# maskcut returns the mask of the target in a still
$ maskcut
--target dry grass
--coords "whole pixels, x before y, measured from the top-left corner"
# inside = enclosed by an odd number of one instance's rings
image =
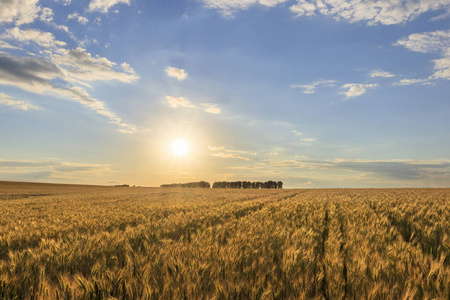
[[[368,298],[374,299],[450,299],[450,189],[262,190],[127,188],[0,183],[0,299],[312,299]]]

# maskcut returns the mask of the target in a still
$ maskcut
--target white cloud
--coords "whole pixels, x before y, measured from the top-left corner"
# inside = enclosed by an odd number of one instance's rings
[[[315,138],[302,138],[304,139],[300,139],[300,141],[305,142],[315,142],[318,140]]]
[[[385,0],[381,1],[377,0],[355,0],[351,1],[343,0],[297,0],[297,3],[291,6],[290,10],[298,16],[311,16],[319,14],[332,17],[337,20],[343,20],[351,23],[358,22],[367,22],[368,25],[374,25],[379,24],[386,25],[399,24],[413,20],[423,13],[448,8],[450,5],[449,0]]]
[[[402,86],[407,85],[428,85],[433,83],[428,79],[403,79],[398,82],[392,84],[395,85]]]
[[[346,84],[341,87],[341,88],[346,89],[348,90],[346,92],[342,92],[339,94],[344,94],[348,98],[359,96],[364,94],[365,92],[366,94],[367,89],[374,88],[375,88],[379,85],[377,84],[361,84],[352,83],[348,84]]]
[[[79,14],[78,12],[75,12],[67,16],[67,20],[76,19],[80,24],[85,25],[89,22],[88,18]]]
[[[403,46],[411,51],[424,53],[435,52],[446,52],[450,47],[450,30],[444,31],[439,31],[430,32],[422,33],[416,33],[412,34],[405,38],[399,40],[394,44],[398,46]]]
[[[220,11],[224,15],[231,15],[238,10],[244,10],[256,4],[258,4],[269,7],[275,6],[279,4],[288,1],[286,0],[201,0],[204,4],[205,7],[212,9],[216,9]]]
[[[424,13],[449,8],[450,4],[448,0],[343,0],[297,0],[296,3],[290,6],[291,12],[298,16],[309,16],[322,15],[329,16],[335,19],[350,22],[365,22],[369,25],[375,25],[377,24],[388,25],[404,23],[413,20]],[[281,3],[287,2],[287,0],[201,0],[205,7],[218,10],[224,15],[228,16],[239,10],[245,10],[254,5],[261,5],[269,7],[275,6]]]
[[[246,160],[252,160],[246,156],[240,155],[243,154],[249,153],[246,151],[238,150],[226,149],[225,147],[221,146],[208,146],[209,150],[213,151],[212,156],[224,158],[230,158]]]
[[[94,57],[84,49],[80,47],[73,49],[61,49],[56,53],[51,54],[51,61],[64,68],[68,80],[72,80],[77,82],[98,81],[112,81],[114,80],[129,83],[135,81],[140,77],[133,72],[129,72],[133,69],[126,63],[121,65],[123,72],[116,67],[116,63],[110,61],[106,58],[98,55]]]
[[[40,20],[46,22],[52,22],[53,20],[53,13],[52,9],[45,7],[41,9],[40,14]]]
[[[325,86],[329,87],[330,86],[334,86],[335,80],[322,80],[318,81],[312,82],[311,83],[303,85],[291,85],[291,87],[296,88],[302,88],[304,89],[303,93],[308,94],[313,94],[318,86]]]
[[[204,111],[213,114],[219,114],[221,113],[221,109],[215,106],[214,104],[210,103],[201,103],[201,105],[205,107]]]
[[[117,4],[122,3],[129,5],[130,5],[130,0],[91,0],[88,7],[87,11],[91,12],[98,11],[98,12],[107,13],[109,9]]]
[[[369,76],[373,78],[381,77],[384,78],[388,78],[395,77],[395,75],[389,72],[377,69],[378,70],[374,70],[370,71]]]
[[[4,41],[1,41],[0,39],[0,49],[9,49],[18,50],[22,50],[22,48],[17,47],[10,44]]]
[[[185,80],[188,74],[186,73],[184,69],[175,68],[175,67],[168,66],[165,70],[165,71],[167,75],[168,76],[176,78],[180,81],[181,81]]]
[[[403,46],[411,51],[423,53],[440,53],[443,57],[432,61],[434,65],[434,73],[427,78],[421,79],[409,79],[400,81],[397,85],[416,84],[426,84],[431,81],[438,79],[443,79],[450,80],[450,30],[444,31],[440,30],[440,31],[421,33],[414,33],[405,38],[401,39],[394,44],[398,46]]]
[[[18,40],[16,41],[22,42],[29,45],[29,42],[34,42],[38,45],[45,48],[53,48],[66,46],[67,44],[64,42],[56,40],[53,34],[49,32],[45,32],[38,30],[34,29],[30,29],[22,30],[17,27],[13,27],[15,28],[7,29],[4,38]]]
[[[71,4],[71,0],[55,0],[56,1],[54,2],[61,3],[65,6],[69,5]]]
[[[169,105],[174,108],[182,107],[191,108],[195,108],[196,106],[192,104],[189,100],[184,97],[178,97],[166,96],[166,100],[167,100]]]
[[[30,110],[42,110],[42,108],[38,106],[36,106],[28,102],[14,99],[14,98],[3,93],[0,93],[0,104],[12,107],[13,109]]]
[[[18,26],[23,24],[32,23],[36,19],[41,8],[38,4],[39,0],[0,0],[0,23],[14,23]]]
[[[66,97],[74,100],[94,111],[100,115],[107,117],[110,123],[116,124],[120,127],[119,131],[129,133],[136,132],[136,126],[124,122],[112,112],[105,107],[104,103],[91,97],[83,88],[64,84],[57,84],[58,81],[67,80],[64,70],[53,63],[38,57],[14,57],[0,52],[0,84],[15,86],[21,89],[32,93],[43,94],[50,94],[66,98]]]
[[[295,135],[300,136],[302,135],[302,133],[295,130],[292,130],[292,131]]]
[[[0,179],[4,180],[31,179],[39,180],[50,178],[60,178],[69,179],[73,176],[98,176],[112,171],[110,165],[103,164],[83,163],[68,162],[52,160],[10,160],[0,159]]]

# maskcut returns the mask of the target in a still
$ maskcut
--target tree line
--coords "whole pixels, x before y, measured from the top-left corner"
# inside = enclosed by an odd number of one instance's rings
[[[241,181],[228,182],[226,181],[222,181],[220,182],[214,182],[212,188],[225,188],[246,189],[282,189],[283,187],[283,182],[279,181],[278,182],[274,181],[259,182]]]
[[[211,186],[209,182],[201,181],[199,182],[180,183],[167,184],[163,184],[159,187],[173,187],[190,188],[210,188]]]
[[[274,181],[259,182],[241,181],[232,181],[234,182],[226,181],[222,181],[218,182],[213,182],[212,188],[224,188],[245,189],[283,189],[283,182],[279,181],[278,182]],[[180,183],[164,184],[160,185],[160,187],[169,187],[192,188],[211,188],[211,187],[210,182],[201,181],[199,182]]]

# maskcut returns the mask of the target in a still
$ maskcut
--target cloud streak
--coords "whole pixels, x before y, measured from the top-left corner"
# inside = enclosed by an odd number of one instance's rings
[[[44,109],[38,106],[37,106],[25,101],[17,100],[12,97],[0,92],[0,103],[1,105],[5,105],[13,108],[14,109],[18,109],[27,111],[28,110],[42,110]]]
[[[251,159],[245,156],[241,155],[242,154],[249,153],[246,151],[238,150],[226,149],[225,147],[221,146],[208,146],[208,149],[214,152],[210,155],[217,157],[226,158],[230,158],[246,160],[251,160]]]
[[[318,81],[315,81],[308,84],[302,85],[291,85],[292,88],[302,88],[304,89],[303,93],[308,94],[314,94],[316,90],[317,87],[321,86],[330,87],[330,86],[334,86],[335,80],[322,80]]]

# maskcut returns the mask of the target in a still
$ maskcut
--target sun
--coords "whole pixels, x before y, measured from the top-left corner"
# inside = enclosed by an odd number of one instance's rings
[[[184,140],[177,140],[173,141],[170,148],[173,155],[177,156],[178,157],[182,157],[186,156],[189,152],[190,148],[188,143]]]

